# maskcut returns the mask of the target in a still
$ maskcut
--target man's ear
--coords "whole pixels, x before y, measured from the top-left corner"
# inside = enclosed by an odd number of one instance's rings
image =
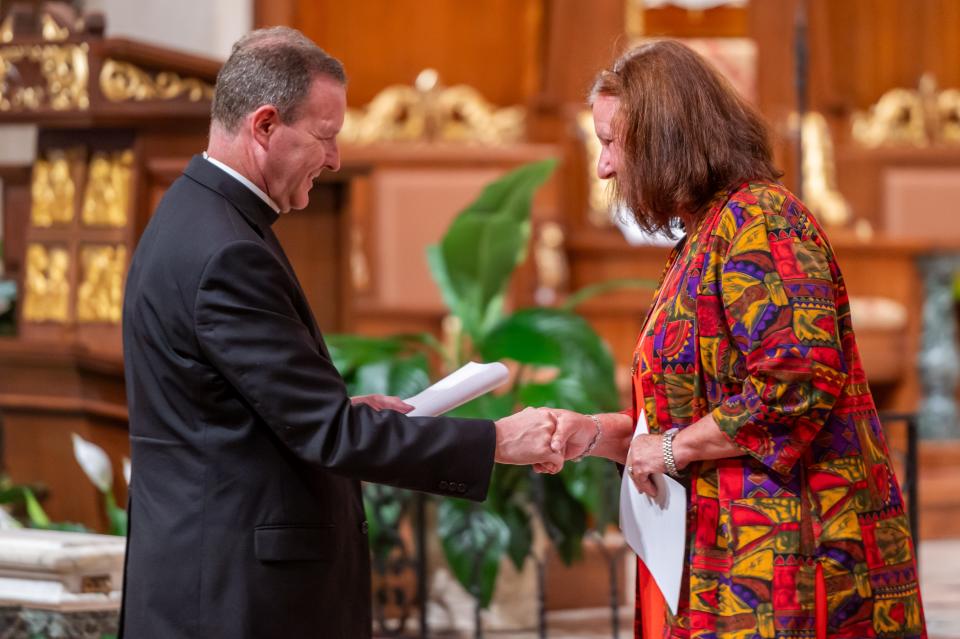
[[[269,105],[262,105],[255,110],[249,117],[249,122],[250,132],[254,139],[263,147],[268,147],[270,138],[280,123],[279,114],[275,106]]]

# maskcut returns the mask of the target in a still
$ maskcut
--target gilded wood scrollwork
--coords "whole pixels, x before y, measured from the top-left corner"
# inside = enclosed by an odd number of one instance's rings
[[[0,47],[0,111],[36,111],[45,105],[55,110],[62,111],[74,109],[85,110],[89,108],[89,98],[87,86],[89,76],[88,53],[89,48],[87,43],[73,44],[23,45],[8,45]],[[43,85],[20,85],[14,79],[27,77],[18,66],[24,64],[36,64],[43,79]]]
[[[196,78],[184,77],[172,72],[160,72],[154,75],[132,64],[107,58],[103,64],[99,78],[100,87],[103,94],[111,102],[158,100],[170,100],[185,96],[192,102],[213,99],[213,86]]]
[[[349,109],[339,138],[345,142],[360,144],[400,141],[439,141],[493,145],[513,143],[521,140],[525,132],[525,110],[518,106],[499,108],[486,101],[476,89],[465,85],[443,87],[439,85],[436,71],[429,69],[420,73],[414,86],[392,86],[382,90],[364,109]]]
[[[852,135],[857,142],[868,147],[876,147],[884,145],[896,145],[922,147],[937,143],[960,144],[960,89],[950,89],[939,91],[932,75],[926,74],[921,79],[917,90],[897,88],[887,92],[868,111],[855,113],[852,118]]]

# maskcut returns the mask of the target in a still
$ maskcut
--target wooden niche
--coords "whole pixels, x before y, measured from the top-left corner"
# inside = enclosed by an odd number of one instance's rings
[[[108,527],[100,498],[72,456],[71,432],[106,448],[115,468],[114,489],[121,504],[126,496],[121,460],[129,455],[120,322],[125,274],[138,238],[163,190],[194,153],[205,146],[210,104],[218,62],[121,39],[104,39],[102,18],[92,15],[71,18],[14,7],[1,21],[0,122],[36,125],[36,157],[31,166],[2,166],[4,223],[4,271],[18,286],[16,335],[0,338],[0,409],[4,432],[3,465],[14,481],[44,485],[44,506],[52,519],[80,522],[98,531]]]

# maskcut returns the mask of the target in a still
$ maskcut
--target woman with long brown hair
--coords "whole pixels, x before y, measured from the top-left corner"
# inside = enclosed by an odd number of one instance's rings
[[[778,182],[764,121],[703,58],[676,41],[656,41],[628,52],[598,75],[590,95],[597,135],[602,145],[597,174],[613,181],[617,202],[646,230],[670,233],[682,227],[683,237],[671,253],[633,355],[633,408],[625,413],[589,416],[559,410],[556,443],[570,460],[588,453],[621,462],[639,490],[654,496],[653,474],[666,473],[685,482],[689,496],[684,577],[677,614],[672,614],[642,562],[638,567],[636,637],[704,638],[731,637],[922,637],[926,636],[917,580],[915,553],[902,498],[857,349],[844,281],[826,234],[802,203]],[[649,434],[633,437],[638,418],[648,422]]]

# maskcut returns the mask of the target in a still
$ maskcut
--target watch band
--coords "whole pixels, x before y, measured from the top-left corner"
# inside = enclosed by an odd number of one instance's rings
[[[664,463],[667,474],[675,479],[679,479],[682,473],[677,469],[673,452],[673,440],[679,431],[679,428],[672,428],[663,433],[662,443]]]

